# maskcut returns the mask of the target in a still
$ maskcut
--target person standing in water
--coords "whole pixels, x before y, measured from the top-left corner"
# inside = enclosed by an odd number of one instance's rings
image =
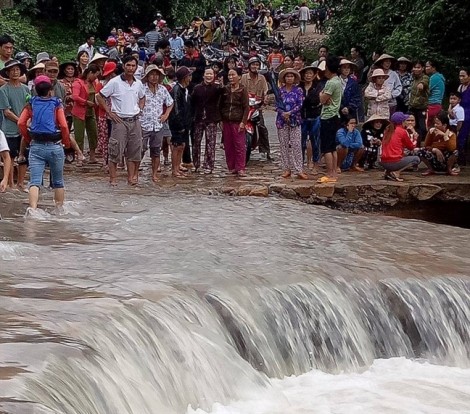
[[[109,140],[109,160],[110,186],[117,186],[117,165],[125,155],[127,161],[128,185],[138,185],[138,173],[141,159],[142,141],[142,132],[140,120],[140,115],[145,104],[145,91],[141,81],[136,79],[134,75],[138,65],[138,59],[131,55],[127,55],[123,60],[124,73],[110,80],[96,96],[97,102],[106,113],[112,124],[111,134]],[[106,103],[105,98],[111,98],[111,109]]]
[[[39,196],[39,190],[43,181],[43,175],[47,163],[50,167],[51,181],[54,191],[54,200],[57,207],[61,207],[64,202],[65,194],[63,174],[65,157],[63,146],[69,147],[71,143],[69,132],[63,106],[60,99],[51,95],[53,86],[48,76],[40,75],[35,80],[35,85],[37,96],[32,97],[30,101],[23,110],[18,120],[18,127],[23,138],[21,142],[20,154],[19,158],[23,158],[26,144],[30,143],[29,161],[30,173],[29,196],[29,206],[33,209],[37,208]],[[28,129],[29,120],[30,124]]]

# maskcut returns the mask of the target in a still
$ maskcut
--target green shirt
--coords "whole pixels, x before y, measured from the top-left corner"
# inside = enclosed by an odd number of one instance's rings
[[[11,110],[15,115],[19,117],[27,102],[27,97],[31,94],[27,86],[22,84],[18,86],[14,86],[8,83],[0,88],[0,110],[3,111],[7,109]],[[14,137],[20,135],[18,128],[17,123],[7,119],[4,115],[2,125],[2,129],[7,137]]]
[[[331,103],[327,105],[323,105],[321,113],[321,119],[329,119],[339,115],[340,106],[342,97],[342,87],[341,82],[338,76],[335,76],[326,82],[323,92],[331,96]]]

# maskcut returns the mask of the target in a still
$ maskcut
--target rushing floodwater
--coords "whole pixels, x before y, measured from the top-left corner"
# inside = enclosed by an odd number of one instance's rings
[[[83,184],[73,183],[68,192],[74,199],[65,206],[66,215],[44,213],[33,219],[20,216],[25,206],[14,203],[0,223],[0,410],[8,413],[121,414],[230,414],[431,413],[442,414],[470,413],[470,254],[468,230],[410,220],[350,215],[279,199],[235,199],[164,193],[156,194],[143,189],[109,192],[98,185],[90,191]]]

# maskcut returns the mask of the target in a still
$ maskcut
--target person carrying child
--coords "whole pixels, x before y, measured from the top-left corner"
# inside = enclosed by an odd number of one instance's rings
[[[37,208],[39,196],[39,189],[43,181],[43,174],[47,163],[50,167],[51,181],[54,192],[54,198],[57,208],[63,205],[65,193],[63,175],[65,157],[63,146],[68,147],[73,145],[79,156],[84,157],[75,141],[71,140],[62,102],[58,97],[51,96],[52,86],[51,80],[47,76],[41,75],[34,80],[37,95],[31,98],[21,113],[18,122],[18,126],[22,136],[19,160],[23,158],[26,145],[30,143],[29,160],[30,175],[29,192],[29,206],[33,209]],[[29,120],[31,122],[28,129]]]

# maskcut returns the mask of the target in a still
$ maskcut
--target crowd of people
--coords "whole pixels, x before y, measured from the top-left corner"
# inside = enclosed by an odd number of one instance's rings
[[[77,58],[62,62],[47,52],[38,53],[35,59],[25,51],[14,52],[15,42],[9,35],[0,36],[0,109],[2,113],[0,153],[4,171],[0,192],[16,185],[23,190],[28,166],[30,205],[36,207],[44,170],[48,165],[56,203],[61,204],[64,198],[64,162],[100,164],[109,175],[110,186],[117,185],[118,169],[127,169],[127,183],[138,185],[140,164],[148,150],[151,161],[153,182],[159,182],[162,166],[171,166],[171,176],[181,180],[196,172],[213,173],[219,130],[229,172],[242,177],[247,174],[247,129],[250,119],[251,98],[256,102],[256,144],[263,160],[273,161],[268,134],[263,115],[266,105],[274,102],[283,178],[307,179],[314,175],[319,183],[335,183],[344,171],[361,172],[368,169],[383,168],[385,180],[402,181],[401,172],[407,169],[417,169],[420,162],[426,165],[425,176],[440,172],[455,176],[466,162],[465,154],[470,128],[470,72],[466,69],[459,70],[460,88],[450,92],[449,106],[444,108],[445,80],[434,60],[423,62],[376,52],[369,66],[357,45],[352,47],[349,56],[338,57],[330,54],[327,46],[318,47],[318,60],[309,65],[302,55],[292,56],[274,46],[266,62],[269,70],[261,74],[262,61],[254,52],[244,65],[235,51],[241,27],[237,22],[238,11],[226,18],[217,13],[211,21],[211,38],[200,32],[204,20],[195,18],[185,33],[170,30],[160,14],[154,22],[155,28],[140,38],[137,28],[129,34],[113,29],[106,41],[107,50],[96,51],[92,35],[78,49]],[[200,50],[204,42],[219,44],[228,51],[223,64],[210,65]],[[201,163],[202,141],[205,136],[205,152]]]

